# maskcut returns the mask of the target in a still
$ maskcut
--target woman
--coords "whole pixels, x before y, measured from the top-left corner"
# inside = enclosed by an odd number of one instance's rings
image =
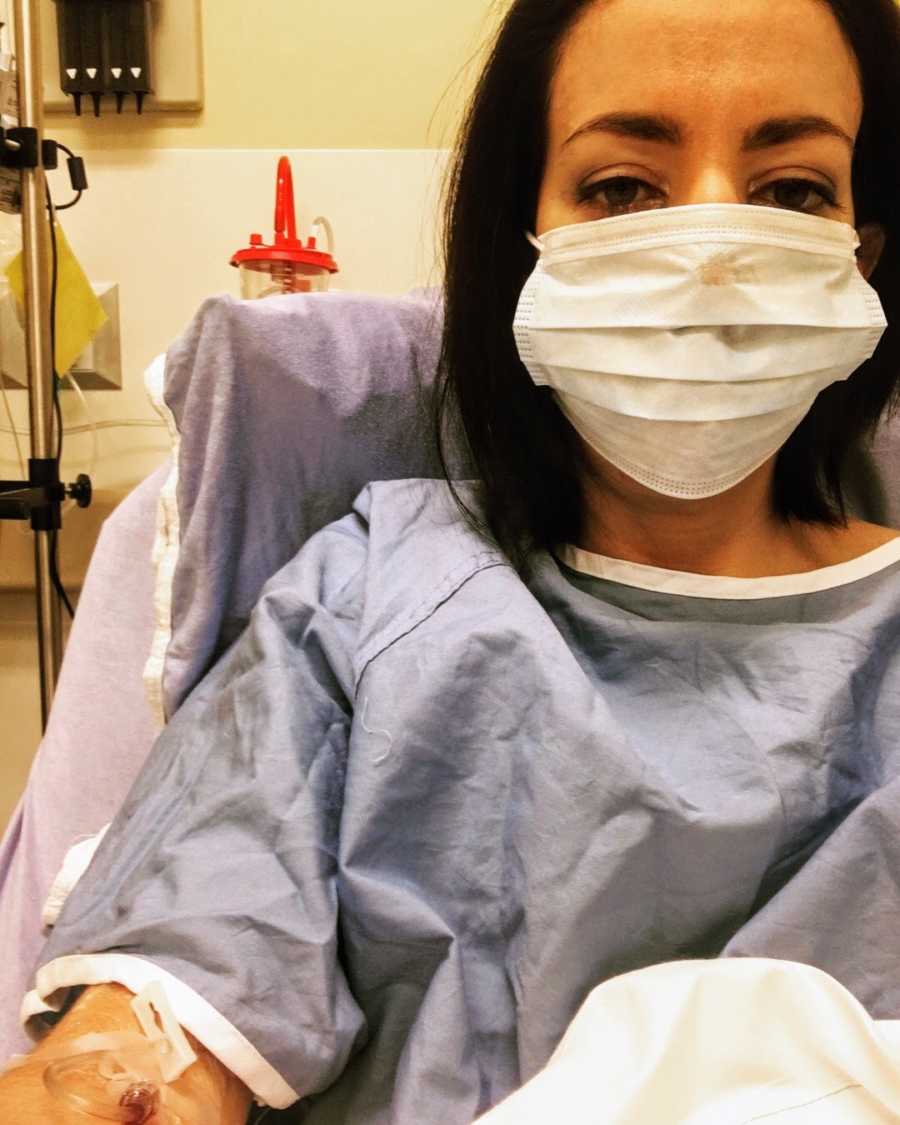
[[[850,445],[881,416],[897,384],[892,331],[859,377],[825,392],[779,453],[727,495],[703,504],[666,503],[598,457],[565,420],[547,391],[529,391],[509,328],[535,256],[523,233],[684,204],[752,202],[822,216],[859,227],[861,272],[868,279],[877,266],[892,222],[897,167],[882,138],[896,135],[887,97],[891,66],[889,39],[875,40],[889,34],[894,9],[882,8],[878,33],[869,5],[819,4],[780,13],[679,6],[677,21],[668,6],[626,4],[549,3],[514,6],[475,98],[456,163],[452,206],[448,211],[446,386],[458,400],[485,489],[490,528],[515,558],[531,538],[546,548],[571,542],[618,558],[712,575],[757,576],[798,572],[852,558],[891,534],[835,520],[842,464]],[[812,135],[741,152],[742,133],[767,117],[794,115],[803,108],[831,119],[857,140],[856,153],[837,135]],[[571,134],[609,111],[675,117],[687,135],[680,145],[662,138],[663,128],[634,122]],[[890,321],[895,299],[890,243],[877,287]],[[561,40],[561,29],[570,29],[556,66],[552,45]],[[822,469],[830,495],[813,482]]]
[[[443,433],[455,407],[483,483],[454,486],[464,519],[441,481],[380,482],[363,491],[351,516],[319,533],[267,587],[247,631],[198,687],[167,729],[46,947],[26,1011],[36,1022],[92,984],[22,1070],[0,1083],[4,1122],[52,1112],[39,1081],[46,1055],[82,1032],[127,1024],[129,994],[161,979],[179,1021],[202,1043],[201,1060],[175,1084],[202,1120],[243,1121],[251,1094],[308,1122],[470,1123],[541,1070],[590,990],[624,972],[742,953],[814,966],[854,993],[878,1020],[900,1016],[895,789],[900,768],[900,540],[896,531],[844,517],[841,480],[849,450],[876,425],[897,390],[895,267],[900,29],[892,0],[723,4],[713,0],[516,0],[474,98],[456,163],[449,220]]]

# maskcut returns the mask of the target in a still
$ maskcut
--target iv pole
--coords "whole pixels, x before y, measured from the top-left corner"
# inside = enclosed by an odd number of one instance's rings
[[[41,691],[42,727],[46,729],[62,661],[62,623],[59,587],[54,552],[61,525],[61,504],[68,495],[82,508],[91,503],[91,481],[84,473],[68,486],[60,481],[57,450],[54,446],[55,360],[53,353],[54,326],[51,322],[51,268],[53,241],[45,168],[57,167],[56,143],[43,139],[43,97],[38,0],[13,0],[13,13],[18,104],[18,126],[0,130],[0,164],[20,171],[26,357],[29,395],[30,451],[27,481],[0,481],[0,519],[30,520],[34,538],[39,667]]]
[[[53,484],[48,475],[59,480],[53,445],[54,358],[52,354],[50,314],[50,233],[42,152],[43,130],[43,98],[38,0],[14,0],[15,55],[17,71],[19,126],[37,131],[37,167],[21,167],[21,202],[27,362],[31,442],[30,483]],[[34,530],[38,642],[41,689],[42,727],[46,727],[62,660],[62,625],[60,599],[51,579],[51,530]]]

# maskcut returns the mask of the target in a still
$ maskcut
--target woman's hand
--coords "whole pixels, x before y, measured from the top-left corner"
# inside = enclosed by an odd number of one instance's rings
[[[47,1065],[66,1043],[91,1032],[135,1031],[135,1018],[130,1006],[133,994],[120,985],[101,985],[86,990],[63,1020],[45,1038],[23,1064],[0,1076],[0,1121],[5,1125],[85,1125],[86,1117],[74,1107],[70,1110],[47,1090],[43,1078]],[[180,1096],[179,1111],[186,1125],[208,1125],[212,1120],[221,1125],[245,1125],[252,1097],[245,1086],[197,1041],[188,1035],[197,1060],[170,1088]],[[164,1115],[156,1114],[144,1125],[163,1125]]]

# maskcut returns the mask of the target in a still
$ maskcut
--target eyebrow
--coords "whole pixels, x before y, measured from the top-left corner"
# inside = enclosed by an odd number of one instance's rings
[[[843,129],[828,119],[820,116],[807,115],[803,116],[770,118],[746,132],[742,140],[741,151],[746,153],[758,151],[807,137],[832,136],[843,140],[853,152],[856,142]],[[580,136],[598,132],[610,132],[620,136],[677,146],[683,142],[684,135],[678,121],[665,115],[652,115],[624,112],[615,112],[593,118],[574,132],[564,143],[564,147]]]

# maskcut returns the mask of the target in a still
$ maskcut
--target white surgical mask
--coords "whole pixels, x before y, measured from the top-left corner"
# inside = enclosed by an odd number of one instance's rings
[[[861,241],[851,225],[817,216],[757,205],[703,204],[660,209],[558,228],[533,241],[541,255],[521,295],[514,326],[519,353],[536,384],[553,388],[561,409],[586,442],[621,471],[655,491],[674,497],[697,499],[719,494],[744,480],[783,446],[823,389],[852,375],[874,352],[888,325],[878,295],[859,273],[855,252]]]

